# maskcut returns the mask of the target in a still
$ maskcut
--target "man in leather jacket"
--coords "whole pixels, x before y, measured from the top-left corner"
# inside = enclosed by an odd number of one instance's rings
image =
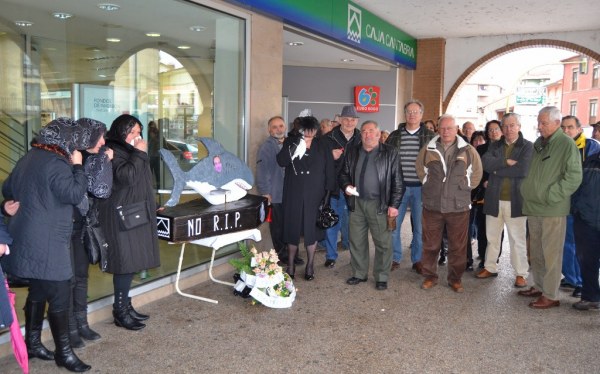
[[[350,214],[350,247],[353,276],[347,280],[347,284],[354,285],[367,281],[369,266],[369,251],[368,234],[370,230],[375,246],[375,252],[373,273],[376,283],[376,290],[386,290],[392,259],[391,232],[393,226],[388,228],[388,221],[394,223],[404,191],[404,187],[402,183],[402,174],[397,152],[393,147],[379,142],[380,132],[378,124],[374,121],[365,121],[361,127],[361,143],[348,149],[339,177],[340,188],[345,192]]]

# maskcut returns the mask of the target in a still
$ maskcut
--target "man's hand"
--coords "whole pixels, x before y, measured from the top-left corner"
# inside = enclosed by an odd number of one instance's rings
[[[517,162],[516,160],[508,159],[506,159],[506,164],[509,166],[514,166]]]
[[[399,213],[398,209],[392,207],[388,207],[388,213],[387,213],[389,217],[395,217],[399,215]]]
[[[341,156],[343,153],[343,148],[338,148],[340,149],[333,149],[332,152],[334,160],[338,160]]]
[[[266,198],[267,198],[267,201],[268,205],[271,205],[272,197],[270,194],[264,194],[266,195],[261,195]]]
[[[3,254],[8,254],[10,253],[9,248],[10,247],[6,244],[0,244],[0,256],[5,255]]]
[[[17,212],[19,208],[20,204],[18,201],[11,200],[7,200],[4,204],[4,211],[10,216],[14,216]]]

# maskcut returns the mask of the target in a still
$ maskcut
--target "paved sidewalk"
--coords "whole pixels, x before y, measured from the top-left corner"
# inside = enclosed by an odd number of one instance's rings
[[[456,295],[445,283],[445,266],[440,268],[440,284],[430,291],[420,290],[421,277],[411,270],[406,252],[401,268],[391,274],[388,291],[376,291],[373,279],[355,286],[346,285],[345,281],[351,274],[348,251],[341,252],[336,268],[324,269],[324,252],[317,252],[315,281],[308,282],[303,279],[303,267],[298,268],[296,285],[299,289],[296,301],[291,309],[279,310],[250,305],[248,300],[234,296],[230,287],[207,282],[186,291],[220,300],[218,305],[185,298],[175,294],[144,306],[139,311],[152,315],[146,328],[136,333],[115,327],[110,319],[92,326],[104,337],[75,352],[92,367],[91,373],[339,373],[597,373],[600,369],[600,313],[574,311],[570,305],[576,301],[568,292],[561,292],[561,307],[544,311],[527,308],[530,299],[517,296],[507,250],[502,255],[499,278],[478,280],[469,272],[463,278],[465,293]],[[30,363],[31,373],[66,373],[66,369],[58,369],[54,363],[32,359]],[[21,372],[12,356],[0,359],[0,372],[4,374]]]

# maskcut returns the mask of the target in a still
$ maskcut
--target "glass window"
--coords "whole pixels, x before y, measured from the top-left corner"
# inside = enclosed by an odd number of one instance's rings
[[[599,64],[595,64],[593,68],[592,77],[592,87],[595,88],[599,87],[600,77],[600,66]]]
[[[120,2],[116,9],[101,7],[99,2],[76,0],[49,1],[27,0],[0,0],[0,110],[0,184],[4,181],[16,163],[28,151],[30,142],[43,125],[58,117],[90,117],[105,122],[108,127],[118,115],[125,113],[137,116],[144,126],[143,137],[148,139],[155,188],[171,188],[173,179],[158,156],[158,150],[163,147],[175,154],[182,169],[188,170],[208,153],[196,137],[209,137],[217,140],[229,151],[241,158],[245,156],[244,121],[246,20],[189,2],[177,0],[129,0]],[[178,247],[160,241],[162,267],[136,275],[134,286],[176,272]],[[91,266],[89,295],[92,300],[112,294],[111,278],[100,273],[97,266]],[[205,247],[185,254],[182,265],[184,269],[210,260],[211,251]],[[221,256],[238,249],[219,250]],[[185,195],[181,200],[196,198],[198,195]],[[169,197],[157,194],[157,200]]]
[[[577,103],[576,101],[572,101],[571,103],[570,101],[570,107],[569,114],[573,116],[577,116]]]
[[[579,72],[577,68],[576,68],[572,70],[572,76],[571,89],[572,91],[576,91],[578,87],[578,78]]]
[[[592,124],[596,123],[596,121],[598,110],[598,99],[594,99],[589,101],[589,119],[588,124]]]

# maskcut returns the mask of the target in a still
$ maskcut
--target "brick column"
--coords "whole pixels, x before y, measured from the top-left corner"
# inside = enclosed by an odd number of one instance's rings
[[[433,119],[435,122],[442,113],[443,88],[444,76],[445,50],[446,39],[438,38],[431,39],[422,39],[417,41],[417,68],[413,73],[413,93],[412,97],[419,100],[424,103],[425,109],[423,119]]]

